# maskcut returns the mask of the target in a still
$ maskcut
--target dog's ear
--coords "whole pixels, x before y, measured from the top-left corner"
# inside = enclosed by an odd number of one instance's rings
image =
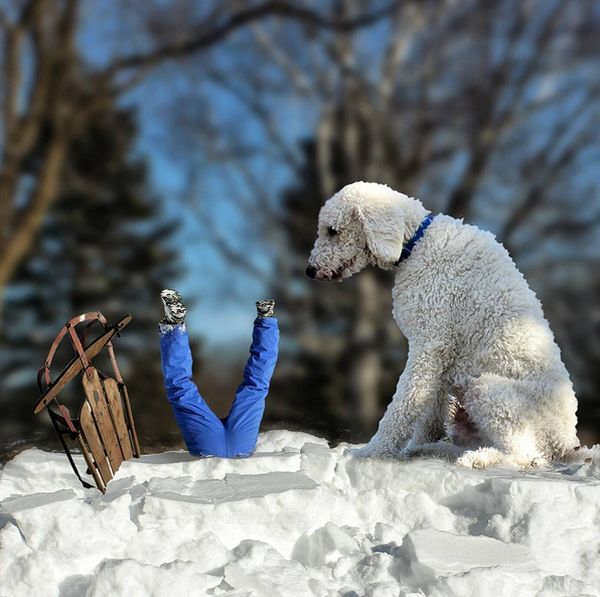
[[[363,228],[368,248],[379,266],[388,267],[398,260],[402,251],[405,227],[403,205],[394,197],[384,197],[355,205],[355,211],[356,215]]]

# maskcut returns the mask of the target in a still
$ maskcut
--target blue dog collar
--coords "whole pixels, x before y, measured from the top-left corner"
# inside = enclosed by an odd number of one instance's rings
[[[413,249],[416,244],[423,236],[426,230],[432,222],[435,216],[429,213],[422,221],[418,228],[414,234],[406,244],[403,248],[401,255],[395,265],[399,265],[403,261],[409,257]]]

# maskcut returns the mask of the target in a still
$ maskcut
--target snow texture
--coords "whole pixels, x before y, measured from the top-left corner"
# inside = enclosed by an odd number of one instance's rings
[[[17,456],[0,472],[0,595],[13,597],[37,595],[66,597],[195,595],[388,597],[395,596],[533,596],[600,595],[600,455],[597,448],[581,454],[592,461],[525,471],[507,468],[471,470],[436,459],[390,460],[354,458],[345,445],[330,449],[324,440],[300,433],[273,431],[261,434],[256,455],[247,459],[197,459],[182,450],[151,455],[124,463],[105,494],[80,487],[63,454],[28,449]]]

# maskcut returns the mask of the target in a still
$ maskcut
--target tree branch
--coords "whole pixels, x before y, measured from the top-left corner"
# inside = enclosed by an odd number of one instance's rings
[[[510,215],[504,224],[498,235],[499,240],[509,245],[513,235],[517,229],[525,220],[543,201],[546,196],[544,191],[564,170],[576,157],[580,148],[588,141],[597,136],[597,114],[592,113],[589,121],[582,126],[580,132],[573,137],[555,156],[550,155],[543,170],[540,170],[541,166],[539,160],[548,153],[548,148],[554,149],[560,140],[568,136],[569,131],[577,122],[570,113],[555,128],[548,141],[536,156],[528,161],[538,174],[530,186],[524,198]],[[600,92],[600,85],[591,91],[576,109],[579,114],[588,106],[596,107],[595,100]]]
[[[393,0],[382,8],[376,9],[348,19],[342,20],[327,17],[309,8],[286,2],[282,0],[268,0],[260,4],[239,11],[231,15],[221,24],[213,27],[208,31],[202,31],[187,39],[171,44],[167,44],[148,52],[136,54],[116,60],[104,71],[107,76],[111,76],[120,71],[156,63],[165,60],[185,56],[209,48],[225,38],[235,31],[257,20],[271,16],[294,20],[314,27],[345,31],[349,31],[375,23],[395,9],[401,0]]]
[[[556,3],[545,17],[539,29],[533,33],[532,46],[529,59],[516,75],[511,77],[515,69],[513,56],[508,52],[502,62],[494,68],[489,60],[491,74],[486,96],[478,99],[479,103],[487,107],[482,112],[483,118],[477,123],[477,129],[469,162],[461,181],[451,193],[448,204],[448,213],[460,217],[467,217],[478,184],[485,171],[495,147],[517,107],[527,83],[533,75],[547,44],[552,40],[551,34],[557,22],[562,7],[562,3]],[[528,33],[523,21],[517,18],[511,32],[512,38],[507,47],[516,52],[520,39]],[[499,111],[498,107],[507,94],[511,97],[505,109]],[[490,53],[493,45],[490,41],[489,49]]]

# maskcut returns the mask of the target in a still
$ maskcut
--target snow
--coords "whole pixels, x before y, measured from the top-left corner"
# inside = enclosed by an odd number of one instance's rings
[[[180,450],[151,455],[124,463],[105,494],[80,486],[64,455],[30,448],[16,456],[0,473],[0,595],[14,597],[36,595],[65,597],[118,595],[137,596],[187,595],[387,597],[429,595],[436,597],[495,595],[548,597],[570,595],[600,595],[600,466],[597,460],[528,471],[513,469],[468,470],[440,460],[380,461],[353,457],[345,444],[330,450],[326,441],[303,433],[272,431],[261,435],[256,455],[245,460],[197,459]]]

